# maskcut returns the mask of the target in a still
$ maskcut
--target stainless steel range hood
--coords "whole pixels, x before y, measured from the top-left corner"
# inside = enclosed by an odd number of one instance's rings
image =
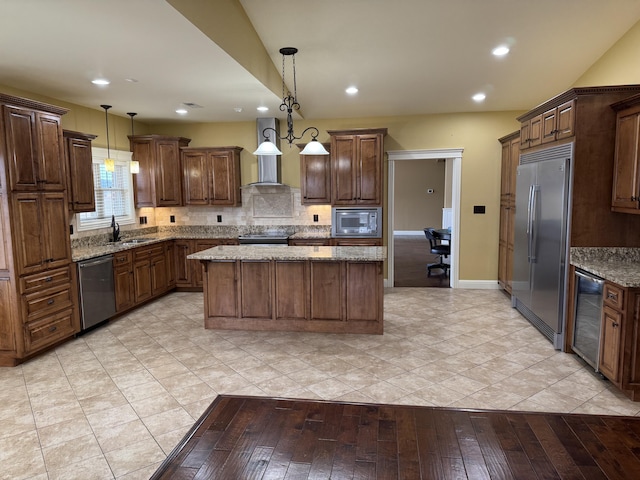
[[[276,186],[281,185],[281,173],[280,156],[276,155],[258,155],[258,181],[244,186]],[[265,128],[272,128],[279,134],[280,130],[279,125],[279,119],[273,118],[258,118],[256,122],[257,130],[257,145],[260,145],[264,140],[265,136],[263,132]],[[269,140],[275,144],[280,149],[280,138],[274,132],[269,130],[265,133]]]

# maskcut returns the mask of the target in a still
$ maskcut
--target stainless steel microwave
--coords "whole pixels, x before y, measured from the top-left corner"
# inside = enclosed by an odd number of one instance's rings
[[[332,207],[332,224],[331,233],[332,237],[359,237],[378,238],[382,237],[382,207]]]

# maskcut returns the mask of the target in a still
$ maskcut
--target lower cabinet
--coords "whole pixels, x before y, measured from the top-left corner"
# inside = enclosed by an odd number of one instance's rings
[[[135,305],[133,272],[132,255],[131,250],[130,251],[120,252],[114,255],[114,283],[116,310],[117,313],[127,310]]]
[[[300,238],[298,239],[289,239],[288,244],[291,246],[382,246],[383,242],[382,238]]]
[[[174,266],[175,286],[181,289],[198,291],[203,289],[203,267],[199,261],[186,259],[188,255],[221,245],[238,245],[238,240],[234,238],[222,238],[218,239],[195,239],[175,240],[174,245]]]
[[[287,260],[229,260],[205,262],[205,328],[256,330],[309,331],[318,332],[383,334],[383,283],[382,262]]]

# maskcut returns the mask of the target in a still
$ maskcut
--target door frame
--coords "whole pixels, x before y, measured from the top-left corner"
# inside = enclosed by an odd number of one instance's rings
[[[460,203],[461,167],[463,148],[457,149],[439,149],[409,150],[387,151],[388,159],[388,189],[387,214],[387,236],[388,242],[387,287],[394,287],[394,237],[393,233],[394,217],[395,181],[395,161],[436,160],[441,159],[452,160],[452,225],[451,252],[451,262],[449,282],[451,288],[459,288],[459,261]]]

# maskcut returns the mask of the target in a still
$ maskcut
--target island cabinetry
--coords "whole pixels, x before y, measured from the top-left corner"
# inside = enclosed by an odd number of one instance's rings
[[[332,205],[382,205],[383,183],[384,140],[387,130],[386,128],[375,129],[335,130],[329,131],[331,138],[331,177]]]
[[[331,155],[300,155],[301,187],[301,202],[304,205],[321,204],[331,204]],[[323,143],[324,148],[328,151],[332,150],[329,143]],[[299,143],[298,147],[302,149],[306,146]]]
[[[278,260],[227,260],[203,261],[205,268],[205,328],[220,329],[302,331],[317,332],[383,334],[382,314],[383,286],[382,262],[294,260]]]
[[[616,132],[612,200],[612,210],[616,212],[640,214],[640,160],[639,156],[640,148],[640,94],[626,101],[620,102],[611,106],[617,111],[616,120]]]
[[[73,212],[90,212],[95,211],[95,199],[91,142],[97,136],[78,132],[65,130],[63,132],[68,177],[67,180],[68,192],[69,210]]]
[[[382,238],[332,238],[330,245],[335,246],[382,246],[383,242]]]
[[[331,238],[303,238],[291,239],[291,237],[288,241],[288,245],[293,246],[329,246],[331,243]]]
[[[135,306],[135,301],[132,254],[132,251],[124,251],[114,255],[113,263],[114,267],[114,283],[116,310],[118,313],[129,309]]]
[[[203,267],[199,261],[186,259],[188,255],[195,253],[220,245],[237,245],[239,240],[230,238],[217,238],[215,239],[185,239],[175,240],[174,245],[174,266],[175,286],[180,289],[191,291],[201,291],[203,287]]]
[[[236,206],[241,204],[240,179],[240,153],[243,148],[235,146],[231,147],[219,147],[199,148],[193,147],[181,149],[182,165],[182,174],[185,205],[213,205]]]
[[[129,136],[132,159],[139,162],[139,173],[134,175],[134,190],[135,204],[137,208],[146,207],[177,206],[182,205],[182,189],[180,159],[180,148],[188,146],[190,139],[182,137],[175,137],[159,135],[143,135],[139,136]]]

